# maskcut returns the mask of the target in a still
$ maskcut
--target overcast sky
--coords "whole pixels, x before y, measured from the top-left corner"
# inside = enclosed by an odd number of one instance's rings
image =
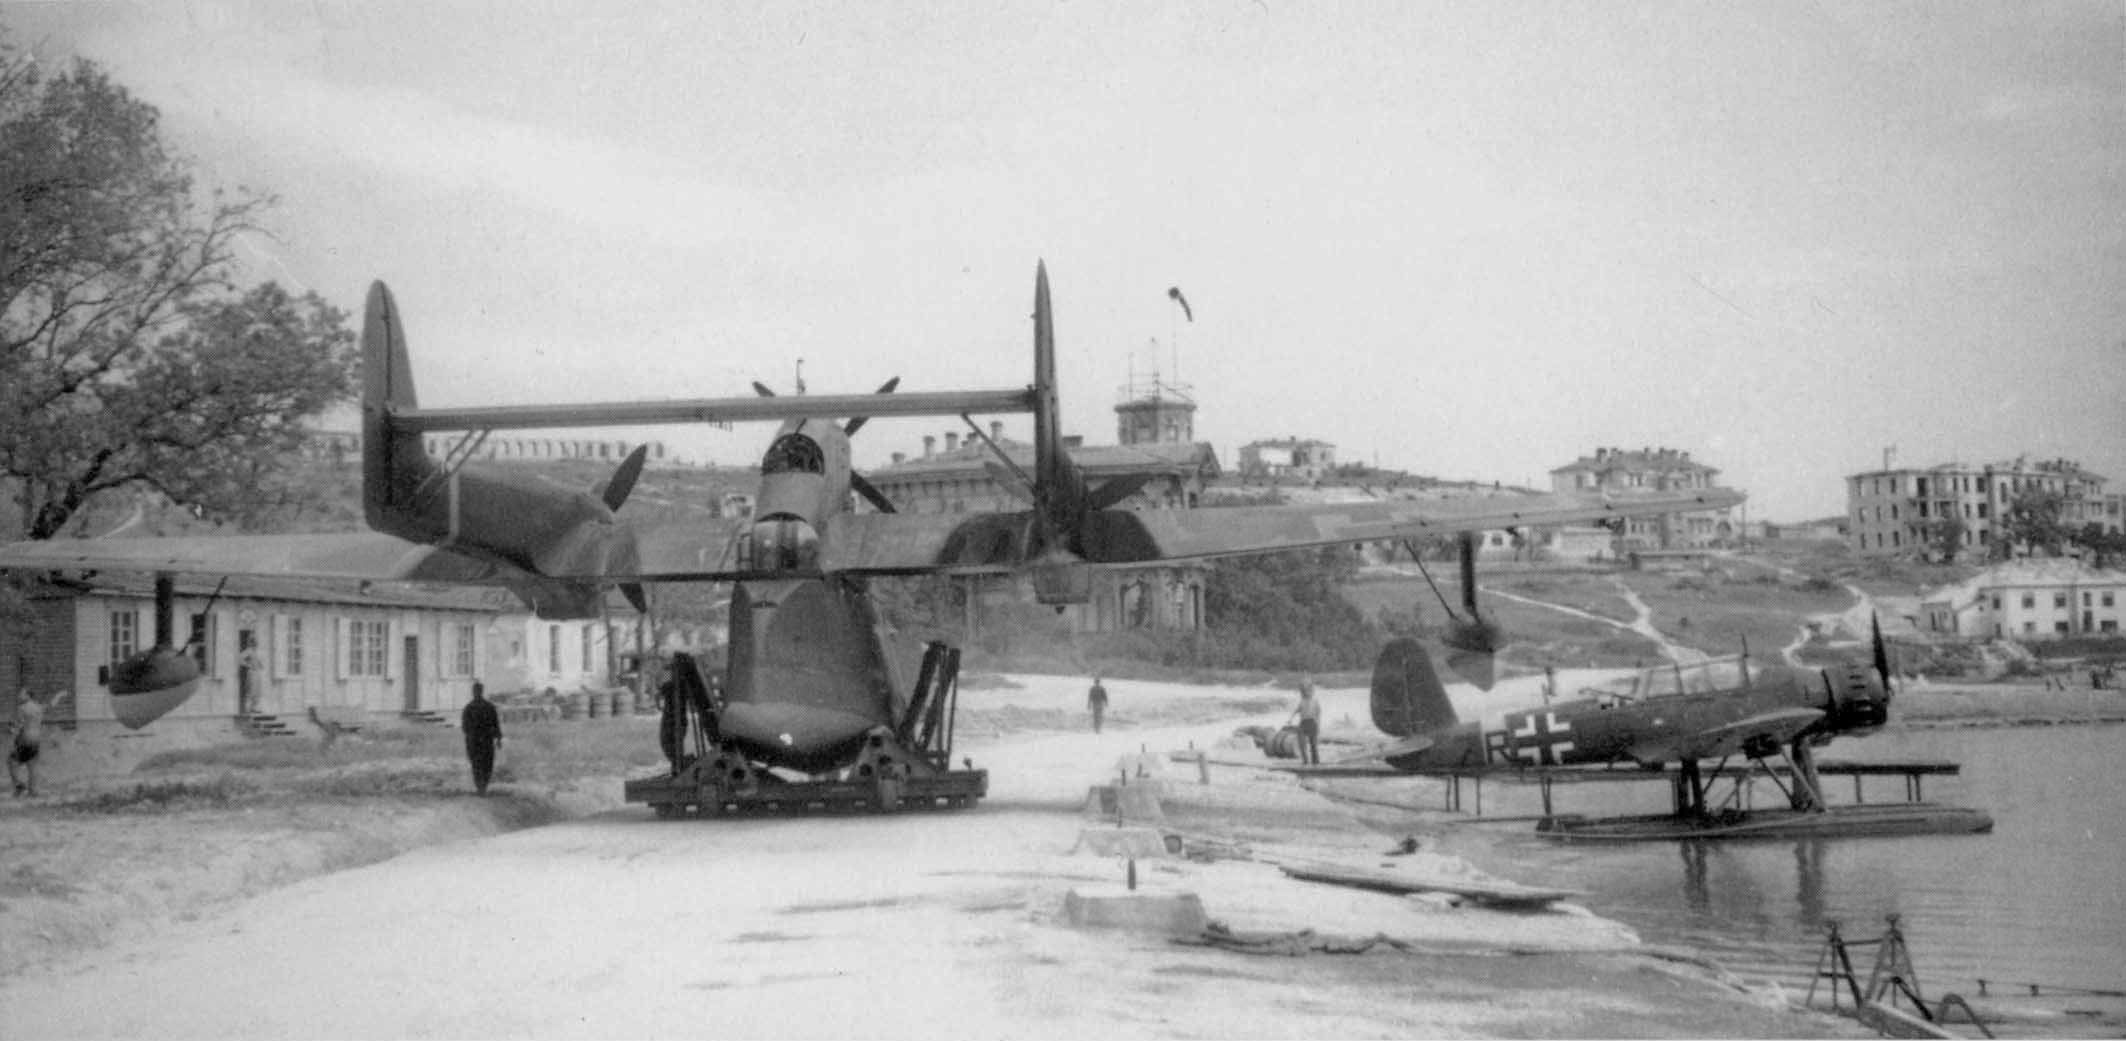
[[[1067,427],[1111,442],[1118,391],[1134,370],[1193,385],[1198,432],[1230,468],[1248,440],[1296,435],[1333,441],[1341,458],[1449,477],[1531,483],[1598,446],[1684,448],[1751,495],[1750,517],[1786,521],[1842,511],[1844,474],[1896,464],[2069,456],[2126,487],[2126,6],[2102,3],[1299,3],[1283,0],[1152,3],[826,4],[194,3],[3,5],[0,21],[44,62],[87,55],[164,113],[167,132],[212,181],[277,193],[273,235],[246,244],[257,274],[313,289],[357,314],[369,279],[387,280],[404,310],[424,404],[526,403],[743,394],[751,378],[788,388],[798,358],[812,393],[867,391],[894,374],[908,391],[1027,384],[1033,266],[1046,258],[1055,295]],[[699,457],[750,462],[769,432],[756,426],[728,434],[660,433]],[[858,440],[859,461],[876,463],[952,422],[874,423]]]

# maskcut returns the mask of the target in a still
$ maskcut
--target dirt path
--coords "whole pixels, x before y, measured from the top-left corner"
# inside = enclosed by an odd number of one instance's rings
[[[1631,622],[1623,622],[1577,608],[1489,588],[1483,588],[1484,593],[1524,604],[1556,611],[1643,636],[1655,644],[1663,656],[1671,661],[1684,664],[1704,660],[1707,656],[1703,651],[1676,643],[1654,625],[1652,608],[1625,583],[1612,577],[1621,597],[1632,607],[1635,616]]]

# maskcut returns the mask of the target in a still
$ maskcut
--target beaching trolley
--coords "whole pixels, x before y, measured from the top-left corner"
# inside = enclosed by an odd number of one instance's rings
[[[904,712],[892,726],[878,726],[866,735],[856,761],[828,776],[794,779],[751,760],[722,738],[716,721],[721,700],[697,661],[690,654],[675,654],[660,733],[671,768],[667,775],[626,781],[625,802],[650,804],[661,819],[746,813],[873,812],[970,807],[987,794],[987,772],[964,762],[961,770],[952,767],[960,652],[949,644],[928,643],[915,686]]]

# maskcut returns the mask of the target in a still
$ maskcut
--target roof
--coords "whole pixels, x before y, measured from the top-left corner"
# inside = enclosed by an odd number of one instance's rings
[[[1581,456],[1571,463],[1551,470],[1551,474],[1579,472],[1644,472],[1648,471],[1669,472],[1685,472],[1715,474],[1720,472],[1717,468],[1691,459],[1688,452],[1669,448],[1650,448],[1631,451],[1615,449],[1598,450],[1597,456]]]
[[[1922,602],[1959,602],[1976,597],[1988,590],[2005,588],[2126,585],[2126,570],[2092,568],[2076,558],[2029,558],[1996,565],[1962,582],[1946,585],[1921,594]]]
[[[1953,461],[1918,467],[1896,467],[1863,471],[1846,475],[1848,480],[1876,477],[1929,474],[1949,474],[2019,476],[2053,476],[2068,480],[2078,480],[2108,483],[2108,478],[2089,470],[2072,460],[2058,459],[2034,461],[2025,456],[2013,459],[1984,463],[1972,463]]]
[[[1165,473],[1202,473],[1214,477],[1220,470],[1211,444],[1203,442],[1159,442],[1130,445],[1081,446],[1069,449],[1071,459],[1088,475],[1146,472]],[[978,443],[866,471],[875,485],[930,476],[986,473],[986,465],[996,457],[986,446]],[[1034,460],[1033,446],[1023,442],[1004,438],[996,443],[1014,464],[1030,469]]]
[[[178,576],[174,580],[176,594],[190,599],[219,595],[232,600],[255,600],[519,614],[524,610],[516,596],[503,588],[440,587],[398,583],[364,583],[359,585],[314,579],[230,576],[225,582],[208,577]],[[84,579],[71,579],[48,583],[30,594],[32,598],[53,598],[92,595],[150,598],[154,595],[154,577],[144,574],[100,573]]]

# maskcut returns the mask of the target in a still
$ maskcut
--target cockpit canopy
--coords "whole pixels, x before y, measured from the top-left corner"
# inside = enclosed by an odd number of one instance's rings
[[[764,475],[788,473],[804,473],[819,474],[824,472],[824,455],[818,443],[810,437],[800,433],[789,433],[777,438],[769,447],[762,461],[761,470]]]
[[[1686,664],[1657,666],[1633,675],[1607,681],[1596,687],[1584,689],[1583,693],[1609,704],[1620,703],[1651,697],[1693,693],[1717,693],[1746,687],[1751,685],[1746,661],[1739,657],[1727,657]]]

